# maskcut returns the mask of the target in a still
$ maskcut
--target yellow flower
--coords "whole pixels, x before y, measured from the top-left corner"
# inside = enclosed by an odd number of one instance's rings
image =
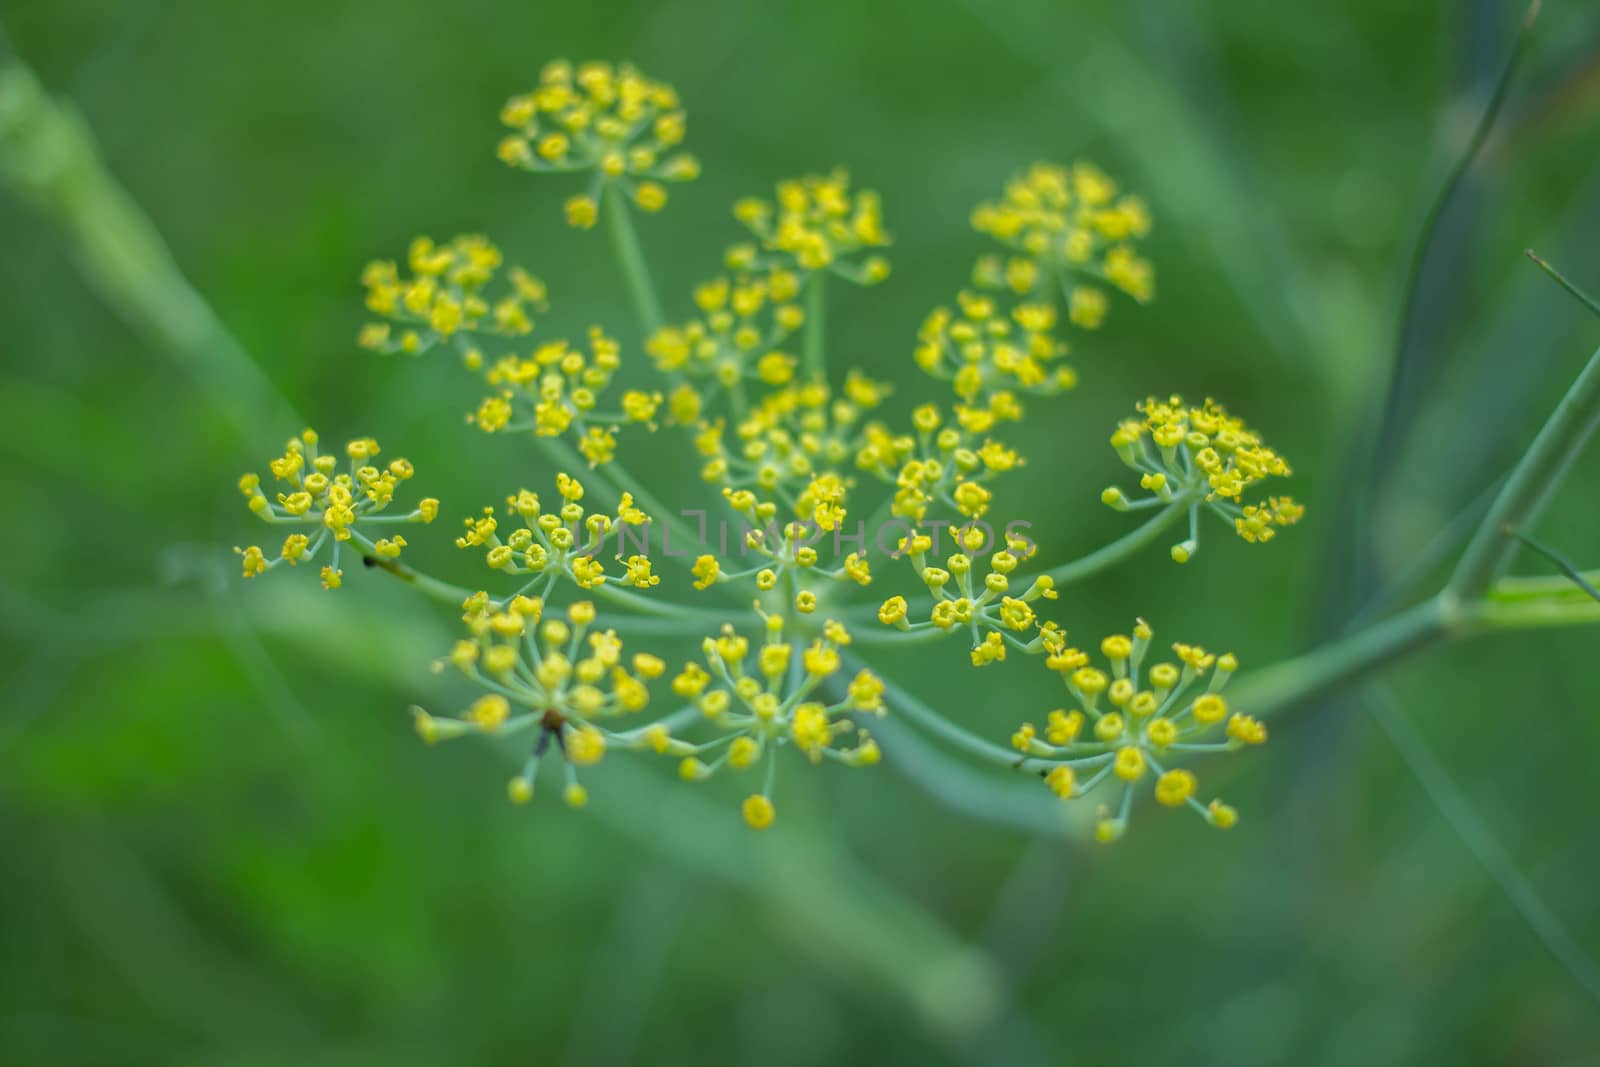
[[[1076,282],[1102,278],[1140,302],[1149,301],[1154,293],[1153,269],[1134,251],[1134,243],[1148,235],[1151,223],[1147,207],[1137,196],[1119,195],[1116,184],[1090,163],[1079,162],[1066,166],[1038,162],[1008,183],[1000,200],[981,203],[971,215],[974,229],[995,239],[1014,254],[1002,267],[997,258],[981,263],[975,275],[981,284],[1026,295],[1038,290],[1070,292],[1069,314],[1075,325],[1088,329],[1097,328],[1105,315],[1104,294]]]
[[[1273,539],[1278,529],[1299,522],[1305,509],[1288,496],[1276,496],[1246,504],[1243,494],[1268,478],[1290,476],[1292,470],[1280,454],[1264,444],[1258,434],[1210,398],[1201,406],[1187,406],[1179,395],[1163,400],[1151,397],[1137,405],[1140,417],[1122,421],[1110,441],[1127,466],[1141,472],[1141,486],[1153,495],[1133,500],[1114,486],[1101,495],[1104,502],[1118,510],[1164,505],[1202,507],[1228,522],[1242,539],[1255,544]],[[1180,563],[1189,561],[1198,547],[1192,533],[1190,538],[1171,548],[1172,557]]]
[[[537,173],[593,172],[603,183],[617,184],[643,211],[659,211],[668,200],[662,181],[687,181],[699,176],[699,161],[678,149],[685,136],[686,122],[676,93],[670,85],[650,79],[630,65],[589,62],[576,66],[561,59],[544,66],[538,87],[509,99],[500,111],[501,122],[513,132],[499,141],[495,154],[508,165]],[[575,213],[572,205],[579,200],[595,203],[588,196],[568,200],[568,222],[577,226],[593,226],[593,213],[589,208]]]
[[[1083,709],[1050,711],[1043,739],[1026,723],[1013,736],[1013,743],[1044,775],[1047,786],[1063,798],[1092,791],[1108,775],[1121,781],[1122,810],[1126,811],[1135,785],[1154,770],[1156,801],[1167,807],[1189,806],[1219,828],[1231,826],[1237,815],[1218,800],[1206,806],[1195,800],[1196,780],[1191,770],[1167,765],[1170,757],[1198,752],[1222,752],[1266,741],[1266,727],[1246,714],[1232,713],[1220,692],[1238,666],[1235,656],[1213,654],[1198,646],[1176,642],[1172,647],[1181,666],[1170,662],[1146,663],[1155,636],[1147,623],[1139,619],[1130,634],[1109,634],[1098,649],[1110,664],[1110,672],[1091,666],[1088,654],[1065,646],[1064,636],[1046,658],[1047,667],[1058,673]],[[1096,834],[1103,840],[1116,840],[1126,830],[1126,817],[1103,815]],[[1085,726],[1091,726],[1088,740],[1082,737]],[[1226,719],[1220,740],[1215,734]]]
[[[873,284],[888,276],[888,263],[877,256],[855,263],[847,258],[863,250],[888,246],[890,238],[883,228],[880,199],[872,190],[851,191],[848,172],[838,169],[827,175],[808,175],[778,183],[774,202],[749,197],[734,204],[734,216],[750,230],[765,251],[790,258],[795,265],[806,271],[828,270],[859,284]]]
[[[746,798],[742,806],[742,815],[747,825],[756,830],[765,830],[773,824],[775,817],[775,809],[771,801],[764,795],[756,794]]]

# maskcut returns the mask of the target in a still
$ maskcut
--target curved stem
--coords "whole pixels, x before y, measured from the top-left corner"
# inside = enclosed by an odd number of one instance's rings
[[[1464,553],[1446,591],[1464,603],[1479,598],[1508,565],[1519,544],[1510,532],[1530,528],[1544,505],[1600,422],[1600,349],[1596,350],[1509,476]]]
[[[1180,519],[1185,513],[1185,505],[1182,501],[1171,504],[1141,525],[1117,540],[1076,560],[1054,567],[1045,573],[1059,585],[1081,580],[1125,559],[1155,540],[1160,533]]]
[[[1230,702],[1262,718],[1283,711],[1290,707],[1318,699],[1376,671],[1398,659],[1439,642],[1462,629],[1467,617],[1449,612],[1442,597],[1437,597],[1304,655],[1281,661],[1252,675],[1241,677],[1230,690]]]
[[[896,714],[968,755],[996,766],[1011,770],[1039,771],[1049,765],[992,743],[954,724],[892,681],[880,675],[892,714]],[[855,656],[847,655],[843,658],[850,670],[861,670],[865,665]]]
[[[606,182],[602,194],[614,251],[621,267],[638,317],[645,334],[653,334],[663,324],[663,316],[656,292],[632,219],[631,212],[624,193],[614,182]]]

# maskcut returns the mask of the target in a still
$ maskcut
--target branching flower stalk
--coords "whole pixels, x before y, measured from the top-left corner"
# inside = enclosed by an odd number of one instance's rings
[[[1590,363],[1495,499],[1448,586],[1435,596],[1299,658],[1241,677],[1238,658],[1185,643],[1163,646],[1145,620],[1080,650],[1050,613],[1065,589],[1168,539],[1175,565],[1195,561],[1207,523],[1219,522],[1249,544],[1268,544],[1305,512],[1276,486],[1292,469],[1258,432],[1215,400],[1151,394],[1111,428],[1110,445],[1136,484],[1103,489],[1102,504],[1144,519],[1116,540],[1067,562],[1042,561],[1008,485],[1026,466],[1003,436],[1036,403],[1055,403],[1079,381],[1078,350],[1121,304],[1153,300],[1155,272],[1137,249],[1153,224],[1148,207],[1091,164],[1034,164],[972,213],[973,228],[996,247],[977,259],[966,287],[929,313],[907,345],[915,367],[949,391],[891,416],[890,394],[917,387],[827,365],[826,304],[889,277],[882,201],[839,169],[778,182],[772,196],[740,199],[731,213],[745,232],[683,303],[664,305],[647,267],[633,212],[663,209],[667,182],[693,180],[700,164],[680,149],[688,128],[675,90],[627,66],[556,62],[502,110],[501,160],[516,168],[585,181],[563,207],[568,223],[585,230],[603,219],[644,337],[642,361],[599,324],[574,340],[540,330],[550,290],[483,236],[414,240],[402,262],[376,261],[362,275],[372,320],[359,333],[362,348],[405,357],[449,350],[485,391],[467,420],[485,435],[529,437],[551,464],[535,485],[507,485],[503,503],[460,510],[457,546],[480,557],[494,577],[481,587],[458,585],[411,568],[397,524],[433,522],[443,505],[430,497],[393,516],[386,510],[412,469],[403,459],[379,466],[377,441],[352,440],[343,468],[308,429],[242,488],[258,518],[292,528],[282,546],[240,548],[245,577],[316,561],[328,589],[344,583],[343,552],[460,611],[465,635],[436,664],[479,692],[457,715],[414,712],[418,732],[431,743],[471,734],[517,739],[523,760],[507,794],[524,803],[551,772],[573,807],[588,799],[581,773],[616,750],[668,756],[686,781],[744,777],[743,820],[758,831],[774,824],[780,761],[870,767],[886,757],[869,727],[886,712],[981,768],[1042,778],[1040,803],[1094,796],[1096,837],[1116,841],[1145,797],[1226,830],[1239,813],[1202,789],[1192,761],[1265,743],[1264,717],[1346,686],[1428,646],[1482,631],[1600,621],[1600,604],[1549,580],[1502,577],[1519,540],[1600,418],[1600,352]],[[976,670],[1045,670],[1060,679],[1060,707],[1041,707],[1004,743],[979,736],[881,673],[867,649],[960,641]],[[629,473],[625,459],[661,435],[697,458],[707,506],[670,508]],[[676,668],[634,642],[664,627],[700,636],[699,655]]]

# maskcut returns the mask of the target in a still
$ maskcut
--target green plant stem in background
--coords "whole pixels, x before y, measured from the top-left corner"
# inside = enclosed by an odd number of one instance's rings
[[[1600,303],[1579,288],[1551,264],[1529,248],[1525,253],[1527,257],[1591,312],[1600,316]]]
[[[220,398],[217,406],[247,442],[279,440],[297,424],[294,413],[178,269],[157,228],[106,171],[91,131],[73,107],[50,97],[27,67],[8,60],[0,39],[0,186],[5,186],[60,229],[86,279],[110,307],[180,365],[184,373]]]
[[[1045,765],[1025,757],[1016,751],[999,746],[965,730],[921,701],[889,679],[883,678],[885,696],[896,713],[911,721],[931,735],[939,738],[968,755],[992,765],[1014,770],[1034,770]],[[865,664],[855,657],[846,655],[845,661],[853,671],[863,668]]]
[[[1512,530],[1509,534],[1523,544],[1551,562],[1576,586],[1592,599],[1600,603],[1600,589],[1582,572],[1565,557],[1555,550],[1532,538],[1518,531]]]
[[[1445,591],[1465,603],[1480,597],[1509,564],[1518,546],[1511,531],[1531,528],[1540,511],[1600,422],[1600,349],[1596,350],[1509,476],[1464,553]]]
[[[1372,717],[1388,737],[1435,806],[1545,946],[1592,998],[1600,1001],[1600,966],[1578,943],[1498,841],[1468,799],[1432,753],[1424,738],[1403,712],[1393,694],[1379,683],[1366,688],[1365,702]]]
[[[632,213],[624,193],[614,182],[606,182],[602,192],[607,226],[610,232],[614,250],[622,270],[641,325],[646,336],[654,333],[663,323],[664,319],[654,285],[632,219]]]
[[[826,354],[825,348],[827,277],[825,270],[816,270],[809,275],[806,282],[806,317],[803,347],[803,364],[807,377],[814,381],[826,383],[827,377]]]

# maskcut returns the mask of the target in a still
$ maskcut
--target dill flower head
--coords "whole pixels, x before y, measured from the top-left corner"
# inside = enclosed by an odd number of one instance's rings
[[[610,461],[617,445],[612,431],[621,424],[638,423],[654,429],[654,418],[663,398],[660,393],[628,389],[615,402],[621,410],[603,411],[598,407],[622,363],[620,344],[598,327],[590,328],[587,351],[561,338],[537,346],[527,356],[510,353],[478,367],[482,378],[492,391],[468,419],[486,433],[528,432],[547,437],[561,436],[570,429],[578,434],[578,448],[593,465]]]
[[[733,426],[731,442],[721,424],[708,425],[695,439],[704,461],[703,478],[727,490],[748,489],[767,499],[776,493],[796,503],[785,516],[817,522],[826,530],[838,524],[818,516],[816,508],[799,506],[821,480],[829,491],[854,485],[844,470],[863,443],[862,415],[880,405],[889,387],[852,370],[840,394],[824,383],[791,383],[770,391]],[[830,494],[829,503],[843,504],[843,496]]]
[[[761,273],[718,277],[695,288],[693,296],[699,315],[682,324],[663,326],[650,337],[645,347],[657,368],[673,379],[711,379],[712,396],[700,395],[694,414],[719,391],[733,390],[747,380],[769,386],[782,386],[792,380],[798,360],[780,347],[805,321],[804,309],[796,302],[802,285],[798,273],[785,267],[773,267]],[[693,422],[693,415],[680,421]]]
[[[1021,410],[1008,391],[1014,388],[1046,396],[1074,387],[1077,376],[1071,367],[1057,362],[1066,352],[1068,347],[1054,336],[1057,312],[1052,303],[1022,303],[1005,311],[993,295],[964,291],[958,295],[958,308],[937,307],[922,323],[913,357],[921,369],[935,378],[950,381],[955,394],[967,405],[981,404],[998,418],[1020,418]]]
[[[560,472],[556,478],[557,496],[546,504],[537,493],[523,488],[507,499],[506,513],[511,517],[503,523],[492,507],[485,507],[479,517],[464,519],[464,531],[455,541],[459,549],[483,548],[489,568],[508,574],[543,576],[546,594],[560,578],[572,581],[579,589],[591,589],[610,581],[647,589],[659,583],[647,554],[650,516],[634,505],[631,494],[623,493],[614,517],[601,511],[587,511],[583,505],[584,487],[577,479]],[[640,550],[626,559],[624,574],[608,577],[601,555],[609,542],[614,546],[613,555],[620,560],[631,542]]]
[[[500,285],[495,285],[503,258],[498,248],[482,236],[464,234],[441,246],[424,235],[413,240],[408,252],[406,274],[392,261],[372,261],[361,274],[368,309],[385,320],[364,326],[357,341],[362,347],[385,353],[421,354],[440,342],[474,334],[515,338],[533,330],[529,309],[544,310],[548,293],[543,282],[515,266]]]
[[[791,263],[805,271],[826,270],[859,284],[874,284],[887,278],[890,266],[885,258],[874,254],[858,261],[850,258],[861,251],[890,245],[890,239],[883,226],[879,194],[869,190],[851,191],[848,173],[841,168],[827,175],[810,175],[778,183],[775,202],[753,197],[740,200],[734,206],[734,215],[758,239],[758,245],[737,245],[728,252],[729,265],[744,270],[770,262]]]
[[[355,438],[346,444],[343,461],[337,453],[319,451],[320,437],[314,430],[308,429],[288,441],[283,454],[267,464],[272,478],[281,487],[270,499],[257,473],[243,475],[238,483],[251,511],[268,524],[292,527],[277,555],[269,557],[258,544],[234,549],[241,557],[244,577],[253,578],[283,563],[293,566],[319,558],[327,548],[330,562],[321,569],[324,588],[338,588],[343,583],[339,551],[347,544],[371,565],[382,565],[397,559],[408,542],[398,533],[380,537],[380,528],[393,524],[431,522],[438,514],[439,500],[425,497],[409,514],[385,515],[401,483],[414,476],[412,463],[400,457],[380,466],[380,446],[371,438]]]
[[[1305,509],[1288,496],[1271,496],[1247,504],[1243,494],[1269,478],[1286,477],[1292,473],[1288,463],[1243,422],[1210,398],[1201,406],[1187,406],[1177,394],[1163,401],[1152,396],[1138,405],[1139,417],[1122,421],[1110,441],[1126,465],[1141,474],[1140,486],[1151,495],[1132,499],[1115,486],[1104,491],[1102,501],[1120,510],[1171,504],[1188,504],[1193,518],[1202,506],[1229,523],[1240,537],[1253,544],[1273,539],[1278,528],[1298,523]],[[1177,562],[1186,562],[1197,549],[1197,532],[1192,521],[1190,538],[1171,550]]]
[[[1218,799],[1203,805],[1196,797],[1197,779],[1193,772],[1176,764],[1195,753],[1230,751],[1266,742],[1267,730],[1257,719],[1232,710],[1220,692],[1239,665],[1232,654],[1216,656],[1197,646],[1173,644],[1174,660],[1145,665],[1154,638],[1152,629],[1140,619],[1130,633],[1107,636],[1098,649],[1105,667],[1096,666],[1091,654],[1068,646],[1061,631],[1051,631],[1045,664],[1059,675],[1076,705],[1051,711],[1042,730],[1025,722],[1012,737],[1013,744],[1042,775],[1048,788],[1066,801],[1081,797],[1108,783],[1116,800],[1101,806],[1095,834],[1102,842],[1115,840],[1125,831],[1136,787],[1147,780],[1158,803],[1170,807],[1187,806],[1218,828],[1231,828],[1238,815]]]
[[[1078,327],[1097,328],[1106,312],[1105,292],[1092,283],[1106,283],[1143,303],[1154,296],[1153,268],[1135,251],[1135,242],[1147,235],[1151,224],[1148,209],[1139,197],[1118,193],[1117,184],[1092,164],[1079,162],[1066,166],[1038,162],[1010,181],[999,200],[981,203],[972,213],[972,226],[1013,251],[1009,259],[992,258],[980,261],[974,280],[988,288],[1006,287],[1018,294],[1052,300],[1059,291],[1067,306],[1069,320]]]
[[[912,412],[913,433],[897,434],[881,423],[868,423],[855,456],[856,466],[895,486],[890,508],[891,514],[921,525],[934,503],[948,502],[965,517],[975,517],[988,507],[989,492],[985,487],[991,480],[1024,464],[1024,457],[987,433],[996,421],[986,409],[957,406],[951,419],[935,404],[924,404]]]
[[[1019,535],[1008,536],[1003,546],[993,545],[991,535],[974,521],[963,525],[950,524],[949,534],[955,550],[942,559],[932,555],[936,547],[934,536],[914,531],[898,543],[897,552],[905,557],[933,600],[926,620],[912,620],[905,596],[895,595],[884,601],[877,614],[881,623],[903,630],[931,628],[947,632],[959,629],[971,633],[971,664],[980,667],[1006,660],[1008,648],[1035,654],[1043,652],[1059,631],[1038,617],[1034,604],[1042,599],[1055,600],[1059,595],[1050,576],[1041,575],[1030,580],[1014,575],[1018,567],[1036,554],[1037,546]]]
[[[689,181],[700,175],[700,165],[694,156],[678,150],[686,134],[686,120],[676,92],[670,85],[649,78],[631,66],[589,61],[575,68],[563,59],[545,65],[537,88],[509,99],[500,112],[501,122],[513,131],[501,139],[496,152],[505,164],[533,172],[590,173],[588,189],[565,202],[568,223],[586,229],[597,221],[599,200],[607,185],[619,189],[643,210],[654,212],[664,207],[668,197],[664,182]]]
[[[618,733],[607,726],[611,720],[643,712],[651,702],[648,683],[664,674],[664,662],[647,652],[625,657],[623,641],[613,629],[599,627],[593,603],[576,601],[561,615],[547,614],[544,599],[518,595],[498,605],[482,592],[463,604],[467,637],[457,642],[449,654],[434,663],[435,672],[453,669],[486,692],[455,717],[435,717],[420,709],[412,710],[419,735],[428,743],[474,733],[507,737],[536,730],[536,736],[519,775],[507,787],[512,800],[522,802],[531,798],[542,757],[553,746],[563,757],[567,802],[579,807],[587,797],[578,781],[577,768],[598,763],[611,747],[643,747],[643,732]]]
[[[813,765],[829,760],[851,766],[871,766],[880,760],[880,751],[868,733],[845,715],[848,711],[884,715],[882,681],[865,669],[847,680],[842,678],[840,648],[851,643],[847,629],[830,619],[811,643],[798,647],[786,638],[784,618],[759,612],[764,623],[762,643],[755,645],[730,625],[702,642],[702,661],[689,661],[671,682],[674,694],[696,706],[718,737],[700,745],[679,764],[680,776],[691,781],[703,780],[724,771],[743,772],[759,766],[763,784],[743,803],[744,820],[754,829],[765,829],[773,822],[772,794],[778,750],[791,747]]]

